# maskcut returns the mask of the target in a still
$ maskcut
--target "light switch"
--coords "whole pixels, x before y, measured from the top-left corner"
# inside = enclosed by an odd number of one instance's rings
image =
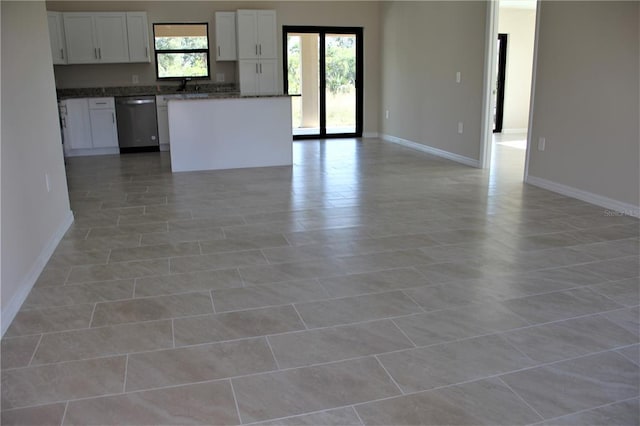
[[[460,83],[461,81],[461,72],[457,71],[459,72],[456,72],[456,83]]]

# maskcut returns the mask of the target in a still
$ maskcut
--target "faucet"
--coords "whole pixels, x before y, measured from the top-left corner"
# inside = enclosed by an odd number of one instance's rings
[[[185,91],[187,86],[187,83],[192,79],[190,78],[184,78],[182,81],[180,87],[176,90],[179,91]]]

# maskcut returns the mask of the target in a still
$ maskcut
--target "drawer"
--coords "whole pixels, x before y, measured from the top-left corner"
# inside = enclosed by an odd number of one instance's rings
[[[114,98],[112,97],[102,97],[100,98],[89,98],[89,109],[115,109]]]

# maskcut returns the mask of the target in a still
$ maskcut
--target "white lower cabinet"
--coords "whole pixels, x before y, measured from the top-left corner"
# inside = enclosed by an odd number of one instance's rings
[[[91,125],[92,145],[93,148],[118,148],[118,139],[115,112],[113,106],[110,108],[100,108],[94,109],[90,108],[90,119]]]
[[[65,156],[112,154],[119,153],[117,129],[114,98],[90,98],[68,99],[60,102],[60,110],[64,141]]]

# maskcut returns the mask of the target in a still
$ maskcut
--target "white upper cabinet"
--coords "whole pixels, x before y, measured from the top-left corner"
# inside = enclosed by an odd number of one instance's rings
[[[276,35],[277,31],[276,20],[276,15],[275,11],[269,10],[257,10],[257,21],[258,49],[259,57],[265,59],[277,59],[277,46]]]
[[[132,17],[132,25],[128,25],[128,12],[66,12],[62,14],[64,25],[64,38],[66,43],[67,63],[72,64],[101,63],[122,63],[131,62],[129,48],[132,43],[134,47],[135,62],[149,62],[148,43],[148,28],[145,15],[144,20],[140,17],[136,17],[139,13],[134,13]],[[137,56],[147,53],[147,58],[143,60]],[[129,37],[129,27],[132,27],[132,41]]]
[[[235,61],[237,58],[236,35],[236,12],[215,12],[216,54],[216,61]]]
[[[103,63],[114,63],[129,62],[129,52],[127,30],[127,20],[126,13],[122,12],[102,12],[94,14],[94,23],[98,52],[98,62]]]
[[[277,29],[276,20],[276,12],[272,10],[237,10],[237,37],[240,91],[242,95],[269,95],[278,93],[277,43],[276,38]]]
[[[257,59],[261,58],[270,59],[277,59],[276,26],[276,12],[272,10],[237,10],[237,31],[238,59]]]
[[[151,58],[149,44],[149,33],[147,16],[146,12],[127,12],[126,17],[128,38],[129,58],[129,62],[150,62]]]
[[[66,45],[64,35],[64,26],[62,13],[58,12],[47,12],[49,32],[52,54],[53,64],[66,64],[67,62]]]
[[[97,44],[95,40],[94,31],[94,23],[93,14],[87,13],[74,12],[72,13],[64,13],[63,17],[65,37],[67,49],[67,62],[70,64],[93,63],[98,62]]]

